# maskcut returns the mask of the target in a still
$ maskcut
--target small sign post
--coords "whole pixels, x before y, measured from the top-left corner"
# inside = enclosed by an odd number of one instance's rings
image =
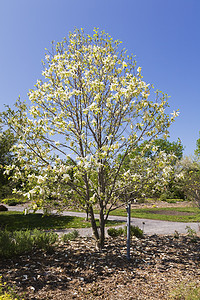
[[[127,207],[127,259],[130,260],[130,234],[131,218],[131,204],[132,203],[128,202]]]

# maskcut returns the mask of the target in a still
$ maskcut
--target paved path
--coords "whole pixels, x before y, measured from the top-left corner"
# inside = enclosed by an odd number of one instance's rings
[[[137,226],[139,226],[142,230],[143,228],[144,233],[150,235],[156,234],[160,234],[167,235],[174,234],[175,230],[179,232],[180,233],[187,233],[186,225],[187,226],[188,226],[195,230],[196,232],[200,232],[199,223],[192,223],[174,222],[155,220],[147,219],[131,218],[131,224]],[[92,236],[92,229],[90,228],[80,228],[82,229],[78,229],[80,235],[83,236]],[[62,215],[69,216],[86,217],[85,213],[66,211],[64,211]],[[127,218],[126,217],[116,216],[109,216],[109,220],[113,220],[126,222]],[[24,206],[17,205],[19,206],[11,207],[7,206],[10,211],[24,211]],[[66,233],[71,231],[74,229],[67,229],[63,230],[56,230],[59,234]],[[39,214],[43,211],[38,211]],[[98,218],[98,215],[95,215],[96,218]],[[120,227],[121,226],[116,226],[116,227]]]

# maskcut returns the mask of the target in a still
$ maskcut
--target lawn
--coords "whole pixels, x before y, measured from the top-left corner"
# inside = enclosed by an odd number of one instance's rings
[[[47,230],[54,229],[77,228],[87,228],[91,227],[90,221],[89,223],[83,218],[71,216],[61,216],[55,215],[45,216],[41,214],[32,214],[24,215],[22,212],[8,211],[6,212],[0,212],[0,228],[5,228],[8,230],[35,229],[34,228]],[[150,219],[170,221],[179,222],[200,222],[200,210],[196,207],[168,207],[166,208],[145,208],[135,209],[135,208],[131,210],[131,217],[138,218]],[[110,215],[121,216],[127,217],[127,213],[125,207],[124,209],[118,209],[110,213]],[[121,224],[121,222],[113,221],[107,221],[106,226],[115,226]],[[95,213],[99,213],[96,210]]]
[[[83,218],[71,216],[61,216],[55,215],[45,216],[41,214],[32,214],[24,215],[22,212],[9,211],[5,212],[0,212],[0,227],[5,228],[11,231],[15,230],[28,229],[43,229],[47,230],[54,229],[77,228],[86,228],[91,227],[91,223],[87,221]],[[113,221],[107,221],[106,226],[113,226],[117,225],[122,224],[121,222]],[[97,223],[98,225],[98,220]]]
[[[161,220],[177,222],[200,222],[200,209],[196,207],[169,207],[165,208],[148,208],[132,209],[131,213],[131,217],[138,218],[150,219]],[[118,209],[116,210],[111,212],[111,215],[122,216],[127,216],[127,214],[126,209]]]

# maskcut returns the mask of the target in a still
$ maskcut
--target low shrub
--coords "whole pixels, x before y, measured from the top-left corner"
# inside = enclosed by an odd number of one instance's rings
[[[4,212],[9,210],[8,209],[6,206],[2,205],[0,205],[0,211]]]
[[[49,232],[45,232],[35,229],[32,233],[32,238],[34,247],[35,247],[38,249],[40,249],[48,252],[51,251],[58,241],[58,234],[56,233]]]
[[[61,238],[61,240],[65,243],[68,241],[74,240],[79,236],[79,232],[76,230],[73,231],[66,234],[63,234]]]
[[[4,295],[0,295],[0,300],[13,300],[12,296],[10,294],[6,293],[2,294]]]
[[[143,230],[141,229],[137,226],[131,226],[131,236],[134,236],[138,238],[143,238],[144,236]]]
[[[174,238],[177,239],[179,239],[180,236],[177,230],[175,230],[174,234]]]
[[[1,280],[2,277],[0,275],[0,300],[20,300],[21,298],[15,293],[14,289],[9,286],[8,286],[6,282],[2,283]]]
[[[54,233],[48,233],[40,231],[36,229],[33,231],[29,231],[31,230],[22,231],[24,230],[10,232],[6,230],[2,231],[0,231],[0,257],[8,258],[11,257],[24,254],[26,253],[30,253],[33,249],[40,249],[46,251],[51,251],[58,240],[58,235]]]
[[[123,228],[121,228],[121,227],[117,229],[115,228],[109,228],[107,231],[109,236],[114,237],[122,236],[122,235],[126,236],[127,234],[127,226]],[[137,226],[132,226],[131,224],[130,229],[130,233],[131,237],[134,236],[138,238],[142,238],[144,237],[143,232],[144,231]]]
[[[107,231],[108,235],[112,237],[116,237],[124,235],[124,229],[120,227],[121,228],[116,229],[118,228],[109,228]]]
[[[197,241],[197,235],[196,231],[189,226],[186,226],[187,234],[188,237],[190,237],[191,241],[192,242],[196,243]]]
[[[130,233],[131,237],[134,236],[138,238],[142,238],[144,237],[143,232],[144,231],[137,226],[132,226],[131,224],[130,229]],[[127,235],[127,225],[124,229],[125,235]]]

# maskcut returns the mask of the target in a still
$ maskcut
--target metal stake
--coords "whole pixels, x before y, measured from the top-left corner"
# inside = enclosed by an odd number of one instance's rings
[[[128,203],[127,206],[127,259],[130,260],[130,234],[131,218],[131,203]]]

